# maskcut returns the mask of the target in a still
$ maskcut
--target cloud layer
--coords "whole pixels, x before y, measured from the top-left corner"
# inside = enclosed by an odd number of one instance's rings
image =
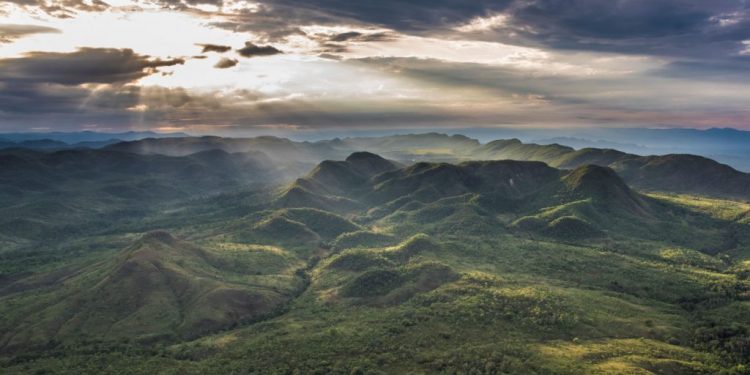
[[[145,0],[116,6],[97,0],[0,0],[0,11],[11,21],[0,27],[0,131],[53,123],[70,128],[95,125],[103,127],[182,127],[189,130],[291,128],[536,125],[549,126],[750,126],[750,4],[736,0],[482,0],[382,1],[374,2],[331,0]],[[164,43],[156,43],[153,35],[139,32],[139,22],[152,22],[163,18]],[[124,29],[131,38],[122,45],[106,45],[101,35],[122,35]],[[91,30],[74,31],[99,15],[111,17]],[[195,25],[189,32],[170,24],[169,19]],[[140,13],[153,16],[147,21],[134,21]]]

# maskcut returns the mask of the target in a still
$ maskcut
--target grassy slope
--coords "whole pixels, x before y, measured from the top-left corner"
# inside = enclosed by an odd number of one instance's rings
[[[229,209],[207,212],[183,222],[168,215],[154,220],[210,251],[232,252],[226,267],[280,275],[304,267],[311,283],[282,316],[186,342],[167,342],[154,346],[99,346],[64,344],[37,357],[6,363],[9,374],[41,370],[63,373],[94,371],[102,373],[314,373],[407,373],[585,373],[715,373],[742,361],[733,350],[742,346],[742,326],[715,341],[716,331],[748,320],[747,283],[742,277],[746,227],[737,227],[736,241],[718,253],[707,250],[723,245],[729,223],[743,216],[727,201],[696,204],[689,197],[638,196],[635,208],[627,191],[600,189],[574,179],[574,188],[559,190],[567,200],[525,200],[518,206],[496,197],[489,198],[459,174],[437,170],[435,184],[463,181],[459,186],[440,186],[439,193],[460,195],[436,199],[430,195],[407,195],[368,210],[350,212],[349,220],[322,211],[302,209],[258,210],[243,214]],[[531,215],[549,223],[567,215],[587,220],[604,234],[591,238],[560,238],[545,232],[519,232],[512,223]],[[381,186],[389,200],[402,184],[390,183]],[[265,258],[244,258],[245,251],[260,251]],[[396,177],[414,187],[409,175]]]

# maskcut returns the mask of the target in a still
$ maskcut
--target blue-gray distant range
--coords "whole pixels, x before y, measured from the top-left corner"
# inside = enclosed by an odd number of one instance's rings
[[[691,154],[704,156],[721,162],[741,171],[750,172],[750,132],[731,128],[713,128],[705,130],[672,128],[667,129],[615,128],[542,129],[534,128],[454,128],[436,130],[437,132],[451,134],[461,134],[485,143],[500,139],[509,139],[516,138],[526,143],[551,144],[559,144],[577,149],[590,148],[613,149],[637,155]],[[189,137],[190,134],[180,132],[170,133],[161,133],[149,131],[134,131],[118,133],[85,131],[81,132],[17,133],[0,134],[0,149],[18,148],[53,151],[78,148],[101,148],[125,141],[131,141],[149,138],[166,138]],[[317,141],[336,138],[357,137],[379,137],[397,134],[418,134],[433,131],[423,128],[394,130],[324,130],[291,133],[277,132],[271,135],[302,141]],[[261,134],[250,134],[256,136]]]

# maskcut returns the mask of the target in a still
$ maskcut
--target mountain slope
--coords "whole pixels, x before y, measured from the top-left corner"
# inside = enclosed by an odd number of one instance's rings
[[[230,152],[261,152],[267,155],[273,162],[298,172],[324,160],[336,160],[358,151],[369,151],[406,164],[423,161],[456,163],[467,160],[498,160],[541,161],[555,168],[572,169],[589,164],[611,167],[635,188],[662,191],[706,195],[723,198],[750,200],[750,191],[747,187],[750,180],[750,174],[743,173],[709,159],[691,155],[675,154],[659,156],[639,156],[611,149],[585,148],[578,150],[558,144],[541,145],[523,143],[517,139],[496,140],[483,145],[473,139],[458,135],[449,136],[445,134],[428,133],[377,137],[346,138],[312,142],[296,142],[289,139],[274,137],[238,138],[204,137],[152,138],[110,145],[106,149],[143,154],[156,154],[183,156],[198,152],[218,149]]]
[[[377,155],[367,152],[358,152],[352,154],[343,161],[326,160],[317,165],[305,176],[296,180],[293,184],[283,190],[276,201],[276,204],[282,207],[311,207],[341,212],[351,211],[362,207],[361,204],[351,199],[355,195],[367,188],[368,181],[378,175],[399,168],[400,164],[385,159]]]
[[[212,253],[175,238],[167,232],[158,231],[148,233],[118,254],[114,259],[88,267],[32,277],[15,282],[0,289],[0,297],[6,305],[0,346],[8,350],[30,345],[41,345],[52,339],[61,340],[79,340],[87,338],[98,340],[133,339],[143,341],[157,341],[193,337],[235,324],[254,320],[272,313],[290,299],[303,282],[290,275],[285,282],[265,285],[262,277],[245,273],[227,265],[220,254]],[[19,305],[18,309],[7,311],[9,305]]]
[[[283,181],[296,172],[287,170],[283,165],[272,161],[263,153],[229,153],[219,150],[210,150],[180,157],[157,155],[144,155],[103,150],[72,150],[46,153],[27,150],[8,150],[0,152],[0,234],[27,240],[42,238],[51,239],[68,237],[105,230],[118,222],[140,217],[146,212],[181,200],[203,195],[216,194],[254,185],[266,186]]]
[[[3,374],[54,373],[179,373],[183,374],[282,373],[518,373],[541,374],[621,373],[708,374],[737,372],[747,365],[748,269],[750,242],[745,205],[662,195],[644,195],[631,189],[611,168],[591,164],[563,171],[535,161],[476,161],[453,164],[433,162],[402,166],[370,153],[355,153],[345,160],[323,162],[299,180],[274,190],[247,189],[178,201],[171,207],[141,214],[137,223],[118,225],[105,235],[80,234],[76,246],[55,248],[58,256],[76,259],[62,265],[46,264],[33,252],[23,255],[42,264],[0,275],[0,368]],[[6,213],[13,219],[28,210],[27,229],[47,210],[63,213],[71,204],[49,198],[45,201],[31,202]],[[203,151],[198,158],[223,164],[225,151]],[[15,259],[0,251],[0,260]],[[145,232],[160,227],[169,231]]]
[[[700,156],[675,154],[659,156],[638,156],[614,150],[589,148],[578,150],[558,145],[524,144],[515,139],[504,141],[494,141],[480,147],[475,152],[475,157],[494,159],[532,160],[541,161],[558,168],[570,169],[590,164],[611,167],[629,184],[640,189],[705,195],[718,197],[750,200],[750,174],[740,172],[728,166]]]

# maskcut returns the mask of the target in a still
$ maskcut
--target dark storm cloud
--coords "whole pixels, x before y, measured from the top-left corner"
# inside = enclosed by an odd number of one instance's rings
[[[7,24],[0,24],[0,43],[9,43],[19,38],[30,35],[44,33],[59,33],[60,30],[50,27],[35,25]]]
[[[115,121],[123,116],[127,109],[137,104],[143,95],[140,87],[130,84],[138,79],[158,72],[158,68],[184,63],[183,59],[158,59],[135,53],[129,49],[83,48],[70,53],[36,52],[29,53],[19,58],[0,59],[0,112],[9,119],[23,117],[25,121],[34,121],[35,117],[40,120],[51,114],[62,114],[71,118],[84,119],[96,118],[100,121]]]
[[[12,129],[26,129],[37,126],[42,127],[53,127],[60,130],[73,130],[80,129],[82,125],[94,125],[106,129],[126,128],[144,123],[148,126],[156,126],[167,119],[188,123],[193,119],[205,118],[204,114],[215,113],[223,113],[220,99],[209,93],[204,95],[190,94],[183,88],[141,87],[134,85],[116,86],[106,85],[93,88],[49,84],[44,85],[4,88],[0,87],[0,126]],[[231,94],[237,97],[253,97],[241,92]]]
[[[233,67],[237,65],[239,61],[235,59],[223,58],[217,62],[214,66],[216,68],[221,69],[225,69]]]
[[[611,1],[597,0],[532,0],[528,1],[516,1],[503,12],[508,16],[507,25],[499,25],[494,35],[490,32],[489,37],[507,41],[544,46],[553,48],[619,52],[655,55],[679,55],[708,56],[715,54],[736,54],[742,46],[742,41],[750,37],[750,13],[744,2],[735,0],[662,0],[658,1],[648,0]]]
[[[157,72],[158,68],[176,65],[184,63],[184,59],[178,58],[164,60],[136,53],[130,49],[94,48],[82,48],[70,53],[46,52],[31,52],[19,58],[0,59],[0,82],[31,83],[49,83],[67,85],[77,85],[87,83],[127,83]]]
[[[447,25],[463,21],[473,17],[484,15],[494,11],[500,11],[506,8],[511,0],[477,0],[473,1],[457,0],[417,0],[407,1],[393,0],[371,1],[321,0],[274,0],[267,3],[278,8],[280,12],[285,12],[289,8],[321,14],[327,14],[330,19],[355,20],[364,23],[379,25],[406,32],[421,31],[429,31]]]
[[[256,8],[239,11],[235,13],[223,15],[224,20],[211,22],[211,25],[238,32],[252,32],[262,39],[269,42],[280,41],[291,35],[305,35],[299,26],[314,25],[325,25],[382,26],[404,32],[432,32],[441,27],[473,17],[504,9],[511,0],[480,0],[468,2],[460,0],[426,0],[404,1],[388,0],[375,2],[371,1],[319,0],[306,1],[297,0],[270,0],[259,3]],[[384,35],[370,35],[373,38],[385,37]]]
[[[269,56],[284,53],[273,46],[269,45],[257,45],[251,42],[245,42],[245,46],[236,50],[242,56],[248,58],[258,56]]]
[[[750,4],[743,0],[502,0],[495,1],[427,0],[404,1],[286,0],[268,0],[257,10],[228,17],[225,26],[236,31],[251,31],[270,40],[281,40],[291,33],[301,33],[297,27],[307,25],[349,25],[365,29],[373,26],[394,30],[390,35],[407,34],[446,39],[489,41],[556,51],[576,51],[655,56],[667,59],[668,65],[654,75],[700,81],[703,73],[725,80],[745,80],[743,54],[748,55],[750,47],[744,42],[750,40]],[[319,48],[311,52],[318,54],[335,54],[348,52],[350,43],[372,40],[384,41],[389,35],[366,35],[358,29],[333,35],[306,35],[319,43]],[[487,19],[498,15],[499,22],[468,30],[459,28],[481,18]]]
[[[182,59],[161,59],[140,55],[130,50],[82,49],[73,53],[33,53],[20,58],[0,60],[0,123],[80,123],[92,122],[126,124],[136,118],[147,124],[261,126],[277,124],[307,127],[353,127],[519,123],[614,123],[659,124],[671,121],[715,120],[705,114],[715,110],[746,108],[742,94],[730,91],[749,80],[748,57],[741,52],[749,47],[742,43],[750,38],[750,8],[741,0],[476,0],[353,1],[337,0],[269,0],[251,9],[210,12],[195,7],[203,4],[222,5],[220,0],[154,0],[163,7],[204,15],[208,25],[252,34],[254,39],[235,51],[243,57],[267,56],[282,53],[291,35],[303,35],[316,45],[305,53],[318,54],[340,68],[351,63],[364,72],[380,69],[387,76],[414,85],[416,92],[472,93],[477,105],[446,105],[441,96],[411,99],[363,94],[363,98],[341,98],[327,102],[320,98],[261,100],[252,93],[245,95],[205,94],[177,89],[137,87],[133,82],[166,66],[184,63]],[[563,59],[584,70],[587,58],[617,59],[619,54],[652,55],[660,59],[644,59],[659,67],[642,73],[639,66],[613,66],[620,73],[609,75],[604,62],[602,74],[554,74],[555,66],[524,70],[515,65],[463,63],[414,58],[375,58],[353,61],[337,56],[360,43],[391,41],[406,34],[449,40],[481,40],[536,47],[548,52],[551,65]],[[90,2],[76,1],[12,0],[62,17],[97,6]],[[487,27],[461,28],[476,19],[500,16],[495,24],[476,23]],[[310,25],[336,26],[340,33],[316,33]],[[226,52],[230,47],[202,43],[203,52]],[[214,67],[231,68],[238,60],[222,58]],[[700,91],[704,80],[710,79],[710,95]],[[572,50],[614,53],[568,53]],[[749,117],[738,111],[737,119]]]
[[[502,0],[498,1],[420,0],[406,2],[391,0],[374,2],[333,0],[269,0],[259,13],[260,22],[253,26],[255,13],[232,24],[238,29],[284,29],[279,25],[334,24],[350,23],[362,25],[376,25],[392,29],[403,33],[496,41],[550,48],[673,56],[697,56],[701,57],[737,54],[744,46],[741,42],[750,38],[750,6],[739,0],[618,0]],[[454,27],[465,24],[478,17],[488,17],[498,14],[506,15],[508,21],[494,29],[460,34],[455,32]],[[359,37],[355,31],[335,35],[333,42],[340,42]]]
[[[328,24],[336,22],[337,18],[325,12],[321,11],[286,6],[282,4],[260,3],[253,9],[242,9],[233,13],[225,14],[219,19],[211,18],[209,25],[237,32],[251,32],[263,41],[270,42],[282,41],[292,35],[306,35],[299,26],[314,24]]]
[[[232,48],[229,46],[213,44],[196,44],[201,47],[202,47],[202,53],[212,52],[223,53],[228,51]]]
[[[121,110],[136,105],[138,101],[140,88],[132,85],[117,87],[105,87],[94,89],[75,86],[68,86],[49,84],[41,84],[37,85],[16,85],[3,87],[0,91],[0,111],[7,115],[37,115],[53,113],[60,114],[72,114],[84,112],[100,113],[109,110]]]

